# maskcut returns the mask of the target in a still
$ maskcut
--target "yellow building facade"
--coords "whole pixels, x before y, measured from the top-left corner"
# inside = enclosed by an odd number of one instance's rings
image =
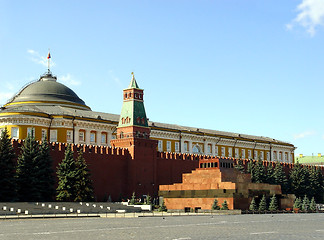
[[[57,82],[57,78],[49,72],[40,77],[37,81],[30,83],[4,105],[0,109],[0,131],[7,128],[12,138],[17,139],[25,139],[28,134],[33,134],[38,141],[46,138],[51,142],[62,142],[91,145],[110,146],[110,140],[115,139],[116,131],[119,120],[119,115],[92,111],[83,100],[79,98],[75,92],[61,83]],[[199,129],[195,128],[149,121],[149,126],[151,129],[151,138],[158,140],[158,151],[209,155],[214,156],[230,157],[250,159],[258,159],[284,162],[291,163],[294,161],[294,145],[271,138],[247,135],[206,129]]]

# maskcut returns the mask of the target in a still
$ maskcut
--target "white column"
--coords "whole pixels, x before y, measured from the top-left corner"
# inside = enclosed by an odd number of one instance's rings
[[[208,151],[208,143],[206,140],[204,143],[204,153],[205,155],[209,155],[210,153]]]
[[[101,132],[99,129],[96,133],[96,145],[101,145]]]
[[[180,148],[181,153],[185,153],[185,148],[184,147],[185,143],[184,138],[181,138],[181,150]]]
[[[75,127],[74,132],[74,142],[75,144],[79,144],[79,130],[81,130],[77,127]]]
[[[192,141],[189,141],[188,152],[191,153],[192,153]]]
[[[112,138],[112,132],[110,131],[108,131],[107,136],[107,145],[110,146],[111,146],[110,141]]]
[[[88,129],[86,129],[85,136],[85,144],[89,145],[90,143],[90,130]]]

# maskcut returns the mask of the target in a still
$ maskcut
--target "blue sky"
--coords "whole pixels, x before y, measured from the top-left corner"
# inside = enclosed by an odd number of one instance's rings
[[[324,0],[292,0],[288,1],[270,0],[208,0],[104,1],[95,0],[89,1],[30,1],[0,0],[0,106],[4,103],[25,84],[36,79],[46,71],[46,58],[49,47],[52,55],[52,71],[60,81],[73,89],[93,110],[119,114],[122,103],[122,89],[127,87],[133,70],[140,87],[144,89],[146,112],[151,121],[270,137],[293,143],[297,148],[295,153],[311,154],[324,153],[323,95],[324,83]]]

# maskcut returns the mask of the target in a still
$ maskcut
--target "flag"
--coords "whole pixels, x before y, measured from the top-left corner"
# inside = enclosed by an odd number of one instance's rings
[[[50,53],[48,53],[47,59],[50,59],[51,57]]]

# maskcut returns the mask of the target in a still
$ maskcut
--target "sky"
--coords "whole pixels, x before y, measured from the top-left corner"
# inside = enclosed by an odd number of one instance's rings
[[[51,56],[51,71],[58,77],[58,81],[73,89],[93,111],[119,114],[122,106],[122,90],[128,86],[133,71],[139,85],[144,91],[146,114],[151,121],[194,127],[269,137],[295,144],[295,154],[314,155],[324,152],[324,113],[323,109],[324,69],[324,0],[159,0],[151,1],[139,0],[125,1],[81,0],[31,1],[0,0],[0,105],[4,104],[27,83],[34,80],[47,71],[46,57],[50,48]]]

